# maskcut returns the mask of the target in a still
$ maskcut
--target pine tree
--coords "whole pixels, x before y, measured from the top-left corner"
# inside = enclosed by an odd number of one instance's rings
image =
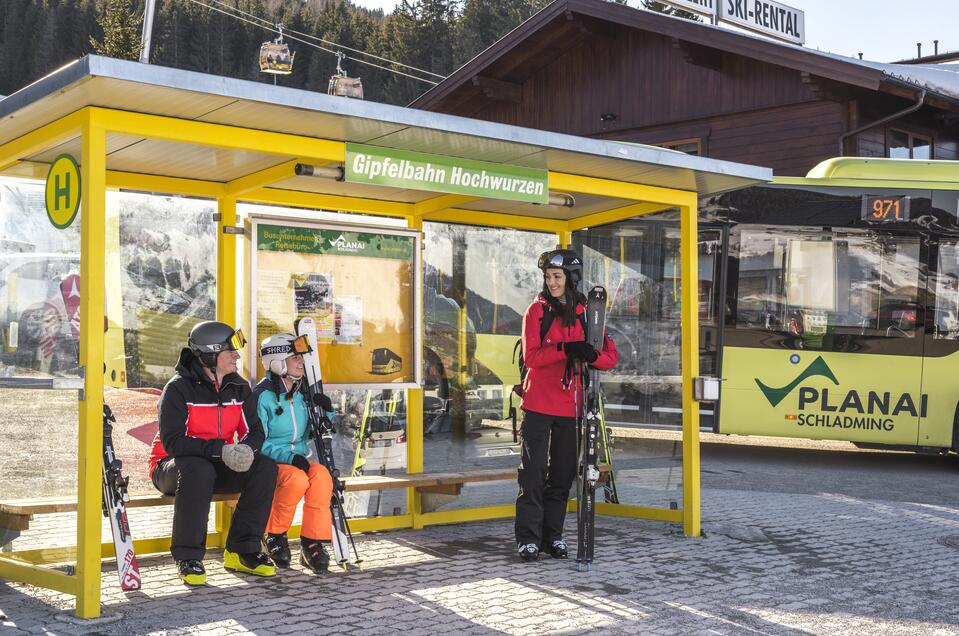
[[[122,59],[137,60],[139,56],[141,40],[140,35],[140,26],[142,19],[134,12],[129,0],[107,0],[97,21],[103,32],[103,40],[98,40],[91,36],[90,42],[97,54]]]
[[[454,67],[453,41],[455,28],[457,0],[402,0],[387,20],[384,40],[389,44],[385,57],[422,69],[445,76],[451,73]],[[384,91],[385,102],[405,105],[420,95],[428,88],[428,84],[394,74],[387,81]]]
[[[455,51],[457,66],[464,64],[497,40],[522,21],[521,8],[514,0],[466,0],[457,26],[457,34]]]

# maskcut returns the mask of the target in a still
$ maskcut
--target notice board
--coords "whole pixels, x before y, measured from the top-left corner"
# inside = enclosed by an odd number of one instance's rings
[[[260,379],[264,374],[258,355],[260,343],[269,336],[281,332],[293,333],[295,319],[310,315],[316,322],[319,355],[325,384],[337,387],[412,386],[419,382],[419,323],[417,294],[419,239],[418,233],[398,229],[292,222],[274,219],[251,218],[249,267],[251,286],[251,323],[255,345],[249,375]]]

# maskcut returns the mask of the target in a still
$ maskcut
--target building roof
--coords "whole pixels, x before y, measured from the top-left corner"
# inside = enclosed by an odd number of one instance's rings
[[[676,40],[759,60],[849,85],[908,97],[911,91],[927,91],[926,103],[941,108],[959,111],[959,65],[925,65],[871,62],[787,44],[721,27],[601,0],[555,0],[411,103],[411,107],[444,110],[440,105],[456,92],[461,100],[488,87],[489,80],[521,83],[533,73],[553,60],[560,50],[568,49],[580,38],[595,34],[612,33],[610,28],[618,25],[659,34]]]
[[[557,172],[698,192],[705,195],[772,179],[770,169],[687,155],[654,147],[591,139],[440,114],[259,83],[90,55],[62,68],[0,101],[0,145],[78,110],[90,106],[330,140],[354,142],[515,165],[543,168]],[[111,133],[107,140],[107,170],[225,182],[296,159],[279,147],[272,153],[233,150]],[[393,189],[293,176],[271,187],[341,195],[415,202],[435,196],[428,192]],[[475,201],[476,209],[561,218],[615,208],[621,202],[611,199],[577,197],[576,211],[504,201]],[[20,161],[48,163],[60,152],[80,153],[79,137]]]

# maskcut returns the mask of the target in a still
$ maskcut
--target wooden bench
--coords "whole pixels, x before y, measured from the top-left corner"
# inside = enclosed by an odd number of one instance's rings
[[[488,469],[458,472],[416,473],[399,476],[379,475],[347,477],[343,478],[346,492],[354,492],[397,489],[412,487],[423,493],[458,495],[465,484],[486,482],[515,480],[517,473],[516,468]],[[5,530],[18,533],[29,528],[33,515],[76,512],[77,504],[76,498],[45,498],[33,499],[11,500],[0,502],[0,535]],[[132,496],[126,506],[130,508],[173,505],[175,497],[158,494]],[[214,494],[213,501],[235,504],[238,497],[234,494]],[[609,465],[600,465],[601,479],[610,471]],[[8,534],[7,540],[0,538],[0,544],[5,544],[12,540]]]

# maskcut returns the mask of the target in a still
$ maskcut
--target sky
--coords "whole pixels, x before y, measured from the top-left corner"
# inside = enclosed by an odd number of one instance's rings
[[[805,11],[806,47],[854,57],[861,51],[864,58],[882,62],[896,61],[916,56],[916,42],[922,42],[923,55],[933,54],[933,40],[939,39],[939,52],[959,51],[959,0],[778,0],[783,4]],[[354,4],[390,12],[398,2],[394,0],[352,0]],[[628,0],[629,6],[639,6],[639,0]]]

